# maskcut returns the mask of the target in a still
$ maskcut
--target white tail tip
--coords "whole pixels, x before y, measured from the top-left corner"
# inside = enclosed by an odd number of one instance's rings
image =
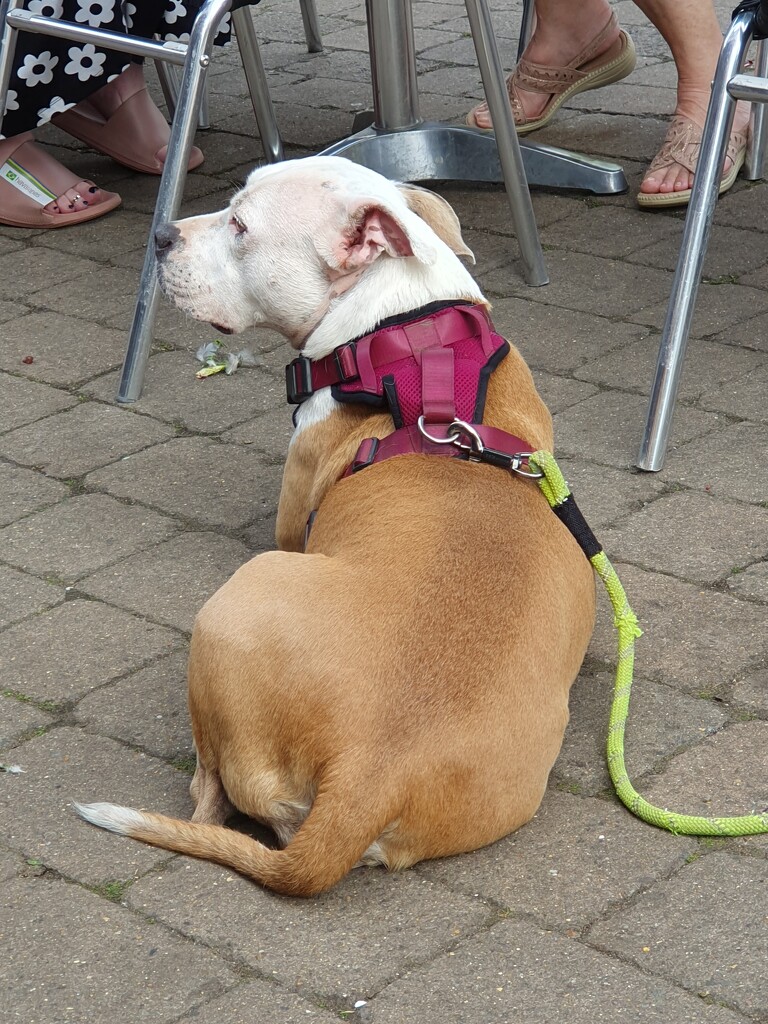
[[[138,811],[132,808],[105,803],[80,804],[73,801],[72,807],[80,817],[92,824],[104,829],[123,835],[131,835],[133,831],[143,825],[145,820],[143,815]]]

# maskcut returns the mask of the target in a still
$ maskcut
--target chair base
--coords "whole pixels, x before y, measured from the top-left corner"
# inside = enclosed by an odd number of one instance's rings
[[[324,155],[343,156],[395,180],[416,181],[434,180],[471,181],[502,183],[504,179],[494,135],[466,126],[422,122],[400,130],[383,130],[372,125],[325,149]],[[553,147],[519,140],[528,185],[551,189],[577,190],[602,195],[619,194],[627,191],[628,185],[621,166]],[[358,115],[357,124],[363,119],[367,115]]]

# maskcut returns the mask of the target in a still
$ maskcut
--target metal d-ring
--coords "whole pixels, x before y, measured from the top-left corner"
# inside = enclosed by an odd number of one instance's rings
[[[485,446],[479,434],[472,425],[455,418],[446,428],[446,437],[442,438],[435,437],[428,432],[425,425],[425,418],[422,414],[418,419],[417,426],[423,437],[434,444],[451,444],[464,451],[468,451],[471,455],[480,456],[484,452]],[[461,435],[469,437],[471,444],[462,444]]]

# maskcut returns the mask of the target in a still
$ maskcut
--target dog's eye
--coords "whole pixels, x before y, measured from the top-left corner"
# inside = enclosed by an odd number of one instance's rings
[[[230,226],[234,228],[236,234],[241,235],[247,232],[247,227],[241,219],[237,215],[233,214],[231,217],[229,222]]]

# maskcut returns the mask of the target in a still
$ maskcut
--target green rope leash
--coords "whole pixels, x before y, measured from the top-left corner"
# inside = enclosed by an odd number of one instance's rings
[[[529,463],[545,475],[537,481],[551,507],[573,534],[606,587],[614,612],[614,624],[618,632],[618,660],[607,744],[607,761],[609,773],[618,797],[632,813],[651,824],[677,834],[704,836],[742,836],[768,832],[768,812],[733,817],[717,818],[678,814],[652,805],[636,792],[627,774],[624,757],[624,734],[628,713],[633,673],[635,641],[642,633],[615,570],[584,520],[573,499],[563,476],[552,454],[545,451],[538,451],[529,458]]]

